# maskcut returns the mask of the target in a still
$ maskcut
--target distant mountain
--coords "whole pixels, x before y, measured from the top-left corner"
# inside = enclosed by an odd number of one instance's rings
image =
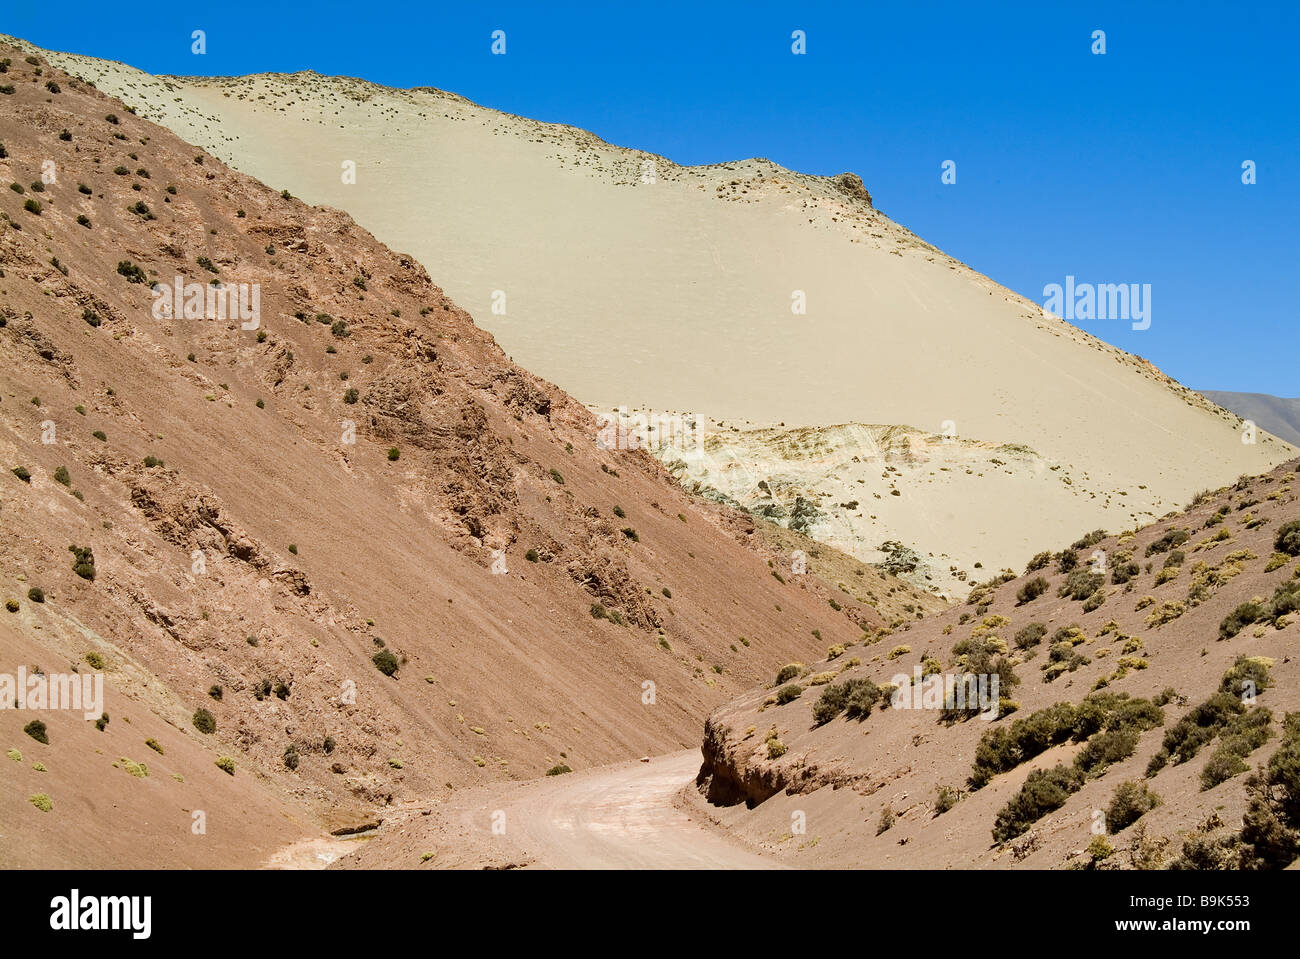
[[[1246,419],[1252,420],[1261,428],[1293,444],[1300,443],[1300,398],[1284,398],[1268,394],[1224,391],[1202,390],[1202,394],[1213,402]]]

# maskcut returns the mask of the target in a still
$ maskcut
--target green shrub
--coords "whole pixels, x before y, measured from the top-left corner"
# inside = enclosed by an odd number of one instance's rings
[[[400,450],[396,447],[390,447],[387,452],[387,457],[390,462],[394,462],[400,459]]]
[[[567,764],[560,764],[552,767],[546,771],[546,776],[553,776],[571,773],[572,769]]]
[[[812,710],[815,725],[823,725],[833,719],[852,704],[853,711],[849,718],[864,718],[880,698],[881,692],[878,686],[869,679],[851,679],[842,683],[827,685],[822,691]],[[778,691],[778,702],[780,702],[780,691]],[[798,689],[800,687],[785,687]]]
[[[22,481],[30,484],[31,478],[30,472],[24,466],[19,466],[12,469],[11,472]]]
[[[49,741],[47,733],[47,728],[44,722],[39,720],[32,720],[23,727],[23,732],[36,741],[40,743],[48,745]]]
[[[539,556],[538,551],[534,548],[530,548],[525,554],[525,559],[530,562],[535,563],[539,561]]]
[[[1104,731],[1090,738],[1075,758],[1075,765],[1083,772],[1090,775],[1098,774],[1108,766],[1127,758],[1135,751],[1138,740],[1138,733],[1130,728]]]
[[[149,738],[145,740],[145,745],[149,748],[161,755],[165,754],[162,746],[153,738]]]
[[[45,595],[42,589],[38,587],[33,587],[28,590],[27,597],[29,601],[40,604],[45,602]]]
[[[1023,605],[1029,603],[1049,590],[1049,582],[1044,578],[1040,576],[1032,579],[1023,584],[1017,592],[1017,605]]]
[[[204,708],[200,708],[193,714],[192,721],[193,725],[203,734],[210,734],[214,733],[217,727],[215,718],[211,712]]]
[[[147,468],[161,467],[165,465],[163,460],[160,459],[151,455],[147,455],[143,461],[143,465]]]
[[[89,581],[93,582],[96,576],[95,561],[91,547],[81,547],[71,544],[67,549],[74,554],[73,571],[80,577]]]
[[[43,205],[33,197],[29,197],[24,204],[24,210],[38,216],[41,215],[43,209]]]
[[[1162,803],[1160,797],[1150,790],[1146,784],[1129,780],[1119,784],[1105,813],[1106,825],[1109,832],[1113,834],[1119,832]]]
[[[228,756],[220,756],[214,764],[229,775],[234,776],[236,767],[234,760]]]
[[[378,670],[385,675],[391,677],[397,672],[400,664],[398,659],[390,650],[384,649],[378,652],[372,657],[372,661]]]
[[[613,511],[616,516],[620,518],[625,518],[626,514],[622,507],[618,505],[613,506]]]
[[[129,261],[124,260],[119,262],[117,266],[117,272],[126,278],[130,283],[146,283],[147,277],[143,269]]]
[[[1050,769],[1038,769],[1031,771],[1020,791],[998,812],[993,830],[994,843],[1003,843],[1024,833],[1039,819],[1062,806],[1072,794],[1083,785],[1084,773],[1077,768],[1058,765]]]
[[[776,676],[775,682],[779,685],[785,683],[801,674],[806,667],[801,663],[792,663],[784,665]]]
[[[1278,530],[1274,544],[1276,550],[1289,556],[1300,556],[1300,520],[1292,520],[1282,525]]]
[[[621,530],[624,536],[634,542],[639,542],[639,536],[634,528],[626,527]]]
[[[563,476],[557,469],[551,468],[549,474],[552,480],[559,485],[564,485],[565,483]]]
[[[789,703],[800,697],[804,688],[796,684],[790,684],[781,687],[776,693],[776,700],[778,705],[784,705]]]
[[[85,662],[94,670],[101,671],[105,668],[105,661],[102,655],[96,651],[93,650],[86,653],[84,657]]]
[[[351,405],[356,404],[359,398],[359,391],[355,388],[348,388],[343,395],[343,403]]]
[[[1082,567],[1073,570],[1069,573],[1064,583],[1058,590],[1058,595],[1078,601],[1087,599],[1104,586],[1105,577],[1098,573],[1091,572],[1088,568]]]
[[[19,611],[20,605],[18,601],[11,598],[6,600],[5,605],[6,610],[11,613],[15,613]]]
[[[1025,570],[1025,574],[1038,571],[1044,569],[1049,566],[1052,560],[1052,555],[1050,551],[1043,551],[1033,556],[1026,566]]]
[[[1148,557],[1156,553],[1164,553],[1186,542],[1191,537],[1186,529],[1170,529],[1162,536],[1148,545],[1145,553]]]

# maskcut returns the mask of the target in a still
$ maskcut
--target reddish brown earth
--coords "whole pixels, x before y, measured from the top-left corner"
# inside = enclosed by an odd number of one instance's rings
[[[1179,856],[1187,839],[1218,841],[1240,831],[1248,797],[1246,771],[1203,791],[1200,777],[1221,739],[1203,747],[1194,758],[1143,777],[1168,728],[1211,695],[1239,657],[1264,657],[1274,684],[1258,695],[1258,705],[1271,710],[1270,740],[1245,757],[1245,766],[1257,770],[1280,748],[1283,716],[1300,708],[1300,615],[1247,625],[1233,636],[1221,637],[1220,625],[1242,602],[1272,598],[1277,586],[1300,578],[1300,557],[1276,553],[1275,538],[1282,525],[1300,519],[1300,465],[1293,461],[1266,475],[1243,480],[1160,522],[1072,550],[1086,569],[1096,550],[1107,560],[1103,605],[1091,611],[1058,592],[1066,577],[1055,558],[1047,567],[975,590],[967,603],[904,628],[864,638],[835,659],[808,664],[791,682],[804,688],[798,699],[777,706],[773,681],[714,712],[707,723],[697,790],[691,791],[694,815],[715,820],[783,863],[826,867],[1043,868],[1088,866],[1095,810],[1106,810],[1120,781],[1144,781],[1164,803],[1106,839],[1116,852],[1099,863],[1103,868],[1166,867]],[[1142,732],[1131,756],[1104,768],[1062,805],[1008,843],[993,843],[994,819],[1034,770],[1072,762],[1083,747],[1076,741],[1056,745],[972,791],[968,782],[980,736],[1058,702],[1077,704],[1094,688],[1148,699],[1171,687],[1177,696],[1164,706],[1164,725]],[[936,709],[875,708],[862,720],[841,714],[818,726],[812,710],[826,686],[864,677],[882,685],[932,658],[942,672],[961,672],[957,642],[1004,643],[1020,685],[1002,694],[1016,705],[991,722],[976,717],[945,725]],[[1045,672],[1055,631],[1077,624],[1075,652],[1087,660],[1049,681]],[[1047,627],[1040,643],[1019,649],[1015,634],[1033,622]],[[1027,581],[1042,576],[1048,591],[1022,604],[1016,595]],[[1187,542],[1163,552],[1151,545],[1176,530],[1186,531]],[[942,786],[956,790],[961,799],[944,813],[935,804]],[[1129,561],[1139,572],[1121,584],[1114,571]],[[786,752],[773,758],[766,742],[773,732]],[[878,832],[886,806],[897,816],[891,828]]]
[[[47,712],[48,746],[24,734],[29,713],[0,712],[0,747],[21,757],[0,760],[0,866],[248,866],[283,860],[333,830],[375,823],[404,805],[438,803],[468,787],[536,777],[559,763],[577,769],[694,746],[707,713],[770,676],[784,661],[813,658],[882,624],[880,614],[813,576],[774,576],[777,559],[747,517],[688,496],[645,454],[597,449],[594,418],[563,392],[512,364],[410,257],[390,251],[338,210],[307,206],[232,170],[80,81],[5,46],[14,94],[0,96],[0,318],[0,591],[18,610],[0,612],[0,673],[86,671],[102,656],[109,722],[101,732],[77,713]],[[260,284],[264,337],[232,320],[154,319],[150,283],[186,280]],[[75,575],[69,545],[93,547],[95,580]],[[381,645],[401,659],[391,679],[371,662]],[[190,720],[199,707],[212,712],[217,730],[203,735]],[[117,267],[129,261],[148,279],[135,284]],[[33,192],[48,160],[57,180]],[[507,573],[492,573],[494,550],[503,551]],[[234,759],[233,777],[214,765],[221,755]],[[291,771],[283,758],[292,745],[300,761]],[[909,594],[892,580],[893,603]]]

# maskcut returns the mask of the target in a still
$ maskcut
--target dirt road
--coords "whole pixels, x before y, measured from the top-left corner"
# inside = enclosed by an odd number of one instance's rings
[[[740,845],[715,828],[692,819],[677,803],[678,794],[693,778],[701,763],[698,749],[655,757],[647,763],[631,762],[495,788],[483,787],[424,816],[416,810],[394,817],[363,847],[339,861],[340,868],[382,868],[427,862],[428,868],[522,867],[564,869],[761,869],[784,868],[776,861]]]

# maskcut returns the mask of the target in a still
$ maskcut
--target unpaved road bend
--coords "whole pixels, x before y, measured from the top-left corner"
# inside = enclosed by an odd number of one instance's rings
[[[714,826],[697,821],[678,805],[679,794],[693,779],[702,760],[697,749],[652,758],[649,762],[630,762],[499,787],[481,787],[429,810],[410,809],[391,817],[371,840],[338,860],[335,868],[449,868],[518,867],[550,869],[780,869],[784,865],[739,843]]]
[[[652,758],[650,762],[612,767],[561,782],[514,807],[511,828],[523,831],[523,841],[535,852],[537,866],[573,869],[779,869],[777,861],[749,850],[723,834],[690,818],[675,802],[678,792],[693,779],[701,763],[698,750]]]

